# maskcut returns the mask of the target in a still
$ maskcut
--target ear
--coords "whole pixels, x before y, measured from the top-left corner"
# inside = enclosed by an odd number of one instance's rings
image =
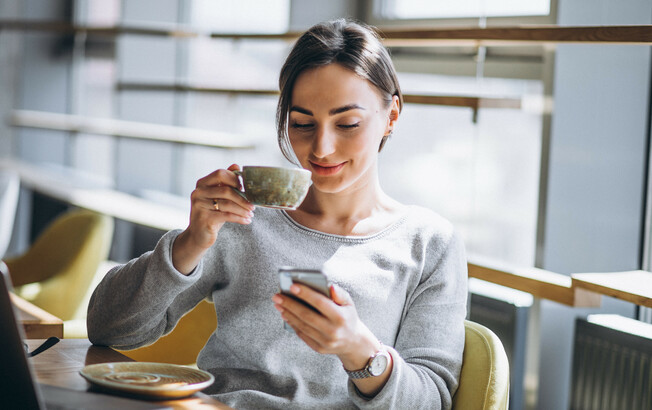
[[[391,102],[388,113],[388,119],[385,134],[386,135],[390,134],[394,129],[398,120],[400,112],[399,105],[399,100],[398,96],[394,95]]]

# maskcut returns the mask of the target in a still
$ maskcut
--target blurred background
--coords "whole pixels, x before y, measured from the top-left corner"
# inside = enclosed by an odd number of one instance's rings
[[[354,18],[386,29],[547,25],[623,25],[652,23],[652,4],[647,0],[539,0],[533,1],[305,0],[2,0],[0,8],[0,156],[5,167],[19,169],[22,176],[19,204],[6,255],[22,253],[51,219],[74,203],[89,189],[116,193],[97,206],[137,216],[117,218],[109,260],[122,263],[152,248],[164,230],[186,225],[190,194],[198,178],[227,165],[287,165],[276,144],[275,113],[278,72],[293,42],[272,35],[299,32],[318,22],[339,17]],[[381,182],[387,193],[404,203],[426,206],[451,220],[462,234],[469,254],[520,267],[537,267],[563,274],[649,269],[649,220],[647,213],[650,119],[650,45],[621,45],[536,43],[512,45],[448,44],[431,47],[388,44],[404,93],[413,96],[405,106],[396,131],[381,155]],[[613,313],[639,320],[651,314],[633,304],[606,297],[600,309],[578,309],[502,289],[499,297],[526,309],[528,320],[513,332],[522,332],[520,395],[511,408],[561,409],[569,407],[574,318],[592,313]],[[464,106],[444,100],[450,96],[474,99]],[[418,103],[418,96],[434,97],[426,103]]]

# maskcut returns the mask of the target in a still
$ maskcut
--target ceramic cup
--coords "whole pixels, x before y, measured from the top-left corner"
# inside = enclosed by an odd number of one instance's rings
[[[234,171],[242,180],[242,185],[244,188],[244,192],[236,190],[238,193],[254,205],[273,208],[286,209],[295,209],[301,204],[308,192],[311,182],[311,172],[307,170],[299,168],[267,167],[263,166],[244,166],[241,171]]]

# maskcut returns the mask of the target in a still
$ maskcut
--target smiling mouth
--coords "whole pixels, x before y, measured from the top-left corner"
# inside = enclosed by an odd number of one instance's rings
[[[337,164],[318,164],[310,161],[311,166],[313,170],[313,172],[321,176],[327,176],[335,174],[341,170],[344,166],[345,162]]]

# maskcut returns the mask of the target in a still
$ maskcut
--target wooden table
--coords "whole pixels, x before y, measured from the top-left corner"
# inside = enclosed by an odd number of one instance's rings
[[[86,339],[62,339],[59,343],[42,353],[30,359],[37,379],[41,383],[83,391],[89,390],[90,384],[78,372],[86,365],[111,362],[133,361],[132,360],[111,348],[94,346]],[[184,409],[193,408],[229,409],[231,408],[203,393],[197,393],[189,398],[157,402],[173,408]],[[39,346],[44,340],[26,340],[30,351]]]
[[[652,272],[642,271],[637,271],[616,272],[602,273],[580,273],[571,275],[574,287],[585,289],[592,292],[609,296],[630,302],[638,305],[652,308]]]
[[[55,316],[36,306],[14,294],[10,293],[11,300],[16,308],[17,320],[23,324],[26,339],[46,339],[52,336],[63,338],[63,321]]]

